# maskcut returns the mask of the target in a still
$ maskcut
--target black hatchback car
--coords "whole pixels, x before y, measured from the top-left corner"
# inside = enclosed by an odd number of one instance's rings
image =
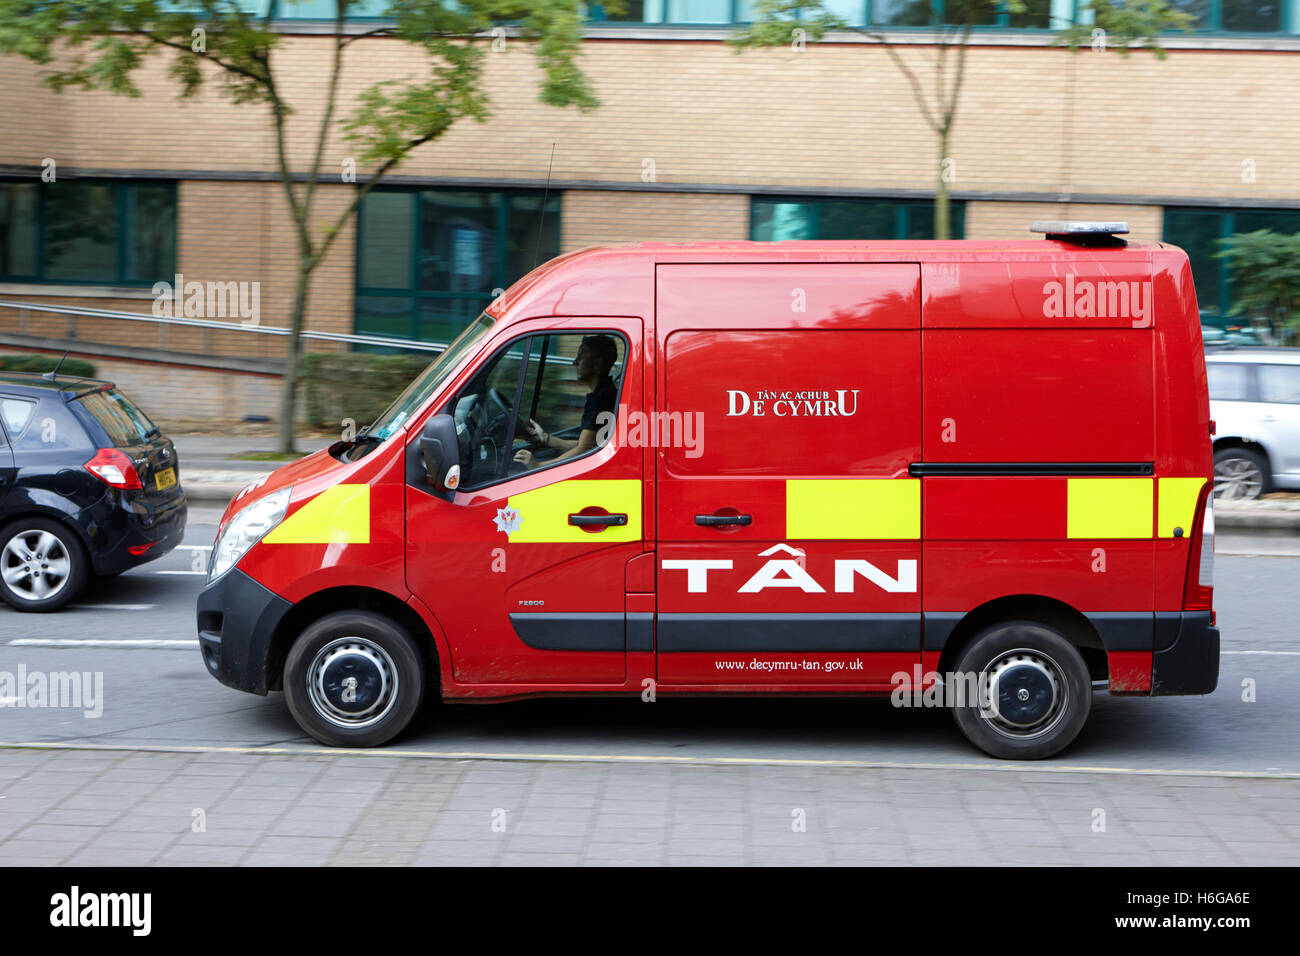
[[[53,611],[76,599],[91,575],[111,576],[161,556],[181,542],[188,514],[173,443],[110,382],[9,373],[0,377],[0,598],[20,611]]]

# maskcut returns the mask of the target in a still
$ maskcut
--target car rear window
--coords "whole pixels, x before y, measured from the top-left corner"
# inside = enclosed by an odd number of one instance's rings
[[[114,445],[119,447],[137,445],[147,440],[156,429],[154,423],[122,394],[115,389],[103,389],[80,396],[77,400],[105,431]]]
[[[1242,364],[1207,363],[1208,386],[1210,399],[1225,401],[1245,401],[1247,397],[1247,368]]]

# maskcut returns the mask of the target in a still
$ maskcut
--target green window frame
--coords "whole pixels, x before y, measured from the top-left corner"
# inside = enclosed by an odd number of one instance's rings
[[[933,200],[815,197],[751,196],[750,239],[762,241],[777,241],[787,239],[933,239]],[[964,201],[950,201],[951,230],[954,240],[964,236]]]
[[[498,293],[540,264],[559,254],[562,201],[557,190],[391,187],[376,187],[362,200],[357,214],[354,329],[357,333],[448,343],[489,305]]]
[[[98,284],[148,287],[159,281],[172,281],[175,272],[178,217],[175,182],[80,179],[57,180],[50,183],[18,179],[0,179],[0,281],[58,284]]]
[[[1300,233],[1300,209],[1192,207],[1166,207],[1163,212],[1162,239],[1184,249],[1188,255],[1197,292],[1198,304],[1204,319],[1210,320],[1208,324],[1229,325],[1228,313],[1233,303],[1231,271],[1226,260],[1214,257],[1220,248],[1217,241],[1235,234],[1265,229],[1288,234]]]

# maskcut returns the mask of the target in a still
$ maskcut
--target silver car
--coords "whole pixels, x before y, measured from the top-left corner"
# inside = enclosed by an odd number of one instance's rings
[[[1215,496],[1223,498],[1254,498],[1273,490],[1300,490],[1300,348],[1231,348],[1206,354],[1211,415],[1216,424],[1214,443]]]

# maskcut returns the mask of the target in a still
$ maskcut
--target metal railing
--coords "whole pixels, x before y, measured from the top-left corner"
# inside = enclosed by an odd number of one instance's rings
[[[51,313],[100,319],[108,319],[152,323],[165,327],[175,326],[225,332],[245,332],[279,336],[292,336],[292,329],[239,321],[222,321],[210,319],[183,318],[92,308],[42,305],[37,303],[0,300],[0,308]],[[440,352],[447,348],[447,343],[414,340],[372,335],[361,335],[303,330],[299,335],[304,339],[421,351]],[[75,337],[74,325],[66,337]]]

